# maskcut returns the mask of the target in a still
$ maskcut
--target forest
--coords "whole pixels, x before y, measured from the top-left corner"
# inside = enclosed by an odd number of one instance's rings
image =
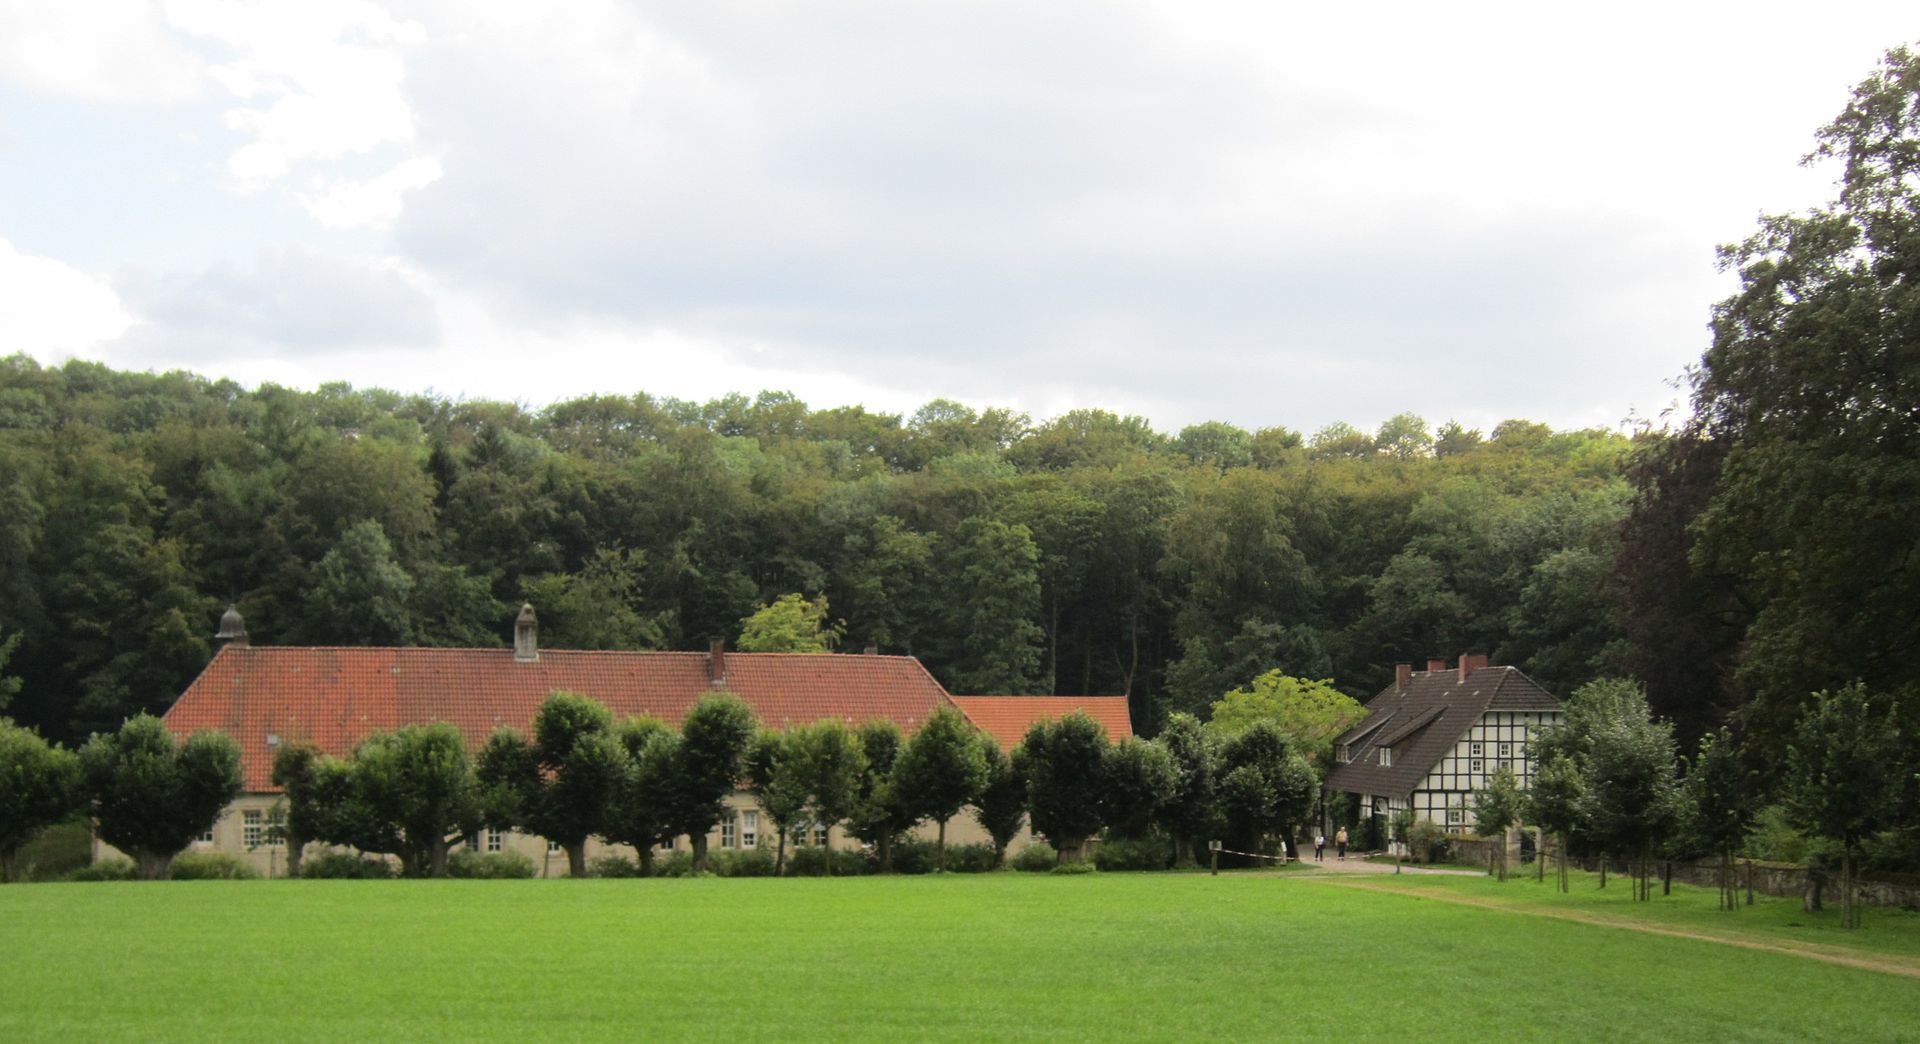
[[[220,610],[236,604],[257,643],[500,646],[523,599],[538,607],[546,645],[588,648],[703,648],[785,594],[824,600],[843,649],[913,653],[954,693],[1126,694],[1143,735],[1272,669],[1365,698],[1391,680],[1394,662],[1482,651],[1562,695],[1599,676],[1632,678],[1685,745],[1728,722],[1761,757],[1781,752],[1814,693],[1861,682],[1893,722],[1912,714],[1920,681],[1920,157],[1920,58],[1896,49],[1817,138],[1811,162],[1836,169],[1838,193],[1824,209],[1766,217],[1751,237],[1720,252],[1740,289],[1711,309],[1711,343],[1688,379],[1692,410],[1666,428],[1566,431],[1515,418],[1483,432],[1402,412],[1371,432],[1345,424],[1293,431],[1277,397],[1271,426],[1250,430],[1215,421],[1164,433],[1143,419],[1089,408],[1046,419],[937,399],[907,415],[811,406],[780,391],[694,403],[625,388],[541,407],[331,384],[307,391],[192,374],[122,372],[86,360],[46,366],[21,353],[0,360],[0,714],[67,741],[165,707],[208,660]]]

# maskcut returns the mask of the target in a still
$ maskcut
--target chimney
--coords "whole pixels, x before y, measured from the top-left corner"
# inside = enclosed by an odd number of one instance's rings
[[[1443,659],[1428,659],[1426,669],[1428,673],[1439,673],[1447,670],[1447,662]]]
[[[1462,653],[1458,665],[1458,680],[1463,683],[1473,671],[1484,668],[1488,666],[1488,656],[1484,654],[1478,654]]]
[[[1396,674],[1395,689],[1405,689],[1410,682],[1413,671],[1413,666],[1411,662],[1401,662],[1396,664]]]
[[[710,685],[717,688],[725,686],[726,678],[725,643],[724,639],[716,638],[711,640],[708,659],[708,672]]]
[[[537,662],[539,658],[537,642],[537,616],[530,603],[523,603],[514,625],[514,661],[519,662]]]
[[[236,607],[230,604],[221,617],[219,629],[215,636],[216,648],[223,648],[229,646],[244,648],[248,647],[250,643],[242,618]]]

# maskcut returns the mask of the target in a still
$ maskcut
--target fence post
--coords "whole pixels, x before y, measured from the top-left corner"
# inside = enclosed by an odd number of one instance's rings
[[[1222,845],[1219,840],[1213,840],[1209,842],[1209,847],[1211,859],[1211,872],[1213,876],[1217,876],[1218,872],[1219,858]]]

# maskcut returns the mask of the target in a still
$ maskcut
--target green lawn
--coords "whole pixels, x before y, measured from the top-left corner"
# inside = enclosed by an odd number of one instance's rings
[[[1309,875],[997,875],[932,878],[365,882],[200,882],[30,885],[0,888],[0,1040],[181,1039],[842,1039],[1235,1040],[1345,1036],[1357,1039],[1898,1040],[1920,1031],[1920,980],[1778,954],[1344,887]]]

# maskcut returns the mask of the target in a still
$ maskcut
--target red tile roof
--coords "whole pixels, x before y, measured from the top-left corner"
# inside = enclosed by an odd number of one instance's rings
[[[1123,696],[951,696],[951,700],[976,727],[993,737],[1005,749],[1011,749],[1020,743],[1029,727],[1036,722],[1057,719],[1079,709],[1104,728],[1109,739],[1115,741],[1133,736],[1127,698]]]
[[[225,647],[162,718],[176,736],[211,728],[230,734],[241,746],[246,791],[271,791],[272,737],[311,742],[330,754],[343,755],[374,731],[441,720],[455,724],[475,750],[499,724],[527,731],[538,706],[553,690],[576,691],[605,703],[617,717],[646,714],[676,725],[699,696],[710,690],[707,653],[542,650],[536,662],[516,662],[510,649]],[[950,699],[916,658],[900,656],[726,652],[726,688],[752,706],[764,724],[777,729],[836,717],[851,725],[889,718],[910,733]]]

